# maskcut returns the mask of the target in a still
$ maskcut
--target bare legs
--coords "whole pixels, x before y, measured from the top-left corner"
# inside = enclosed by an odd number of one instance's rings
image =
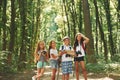
[[[75,67],[76,71],[75,69],[76,73],[76,80],[79,80],[79,64],[80,64],[82,69],[83,75],[85,80],[87,80],[87,74],[84,61],[79,61],[81,62],[75,61]]]
[[[75,61],[75,68],[76,76],[76,80],[79,80],[79,62],[77,61]]]
[[[55,80],[56,72],[58,70],[54,69],[52,71],[52,76],[51,80]]]
[[[37,71],[38,72],[37,75],[33,76],[38,80],[40,80],[40,77],[43,76],[44,72],[44,68],[38,68]]]
[[[63,74],[62,76],[62,80],[69,80],[69,74]]]

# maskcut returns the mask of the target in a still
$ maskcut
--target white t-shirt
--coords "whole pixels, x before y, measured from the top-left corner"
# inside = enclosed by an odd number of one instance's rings
[[[80,45],[76,46],[76,52],[81,51],[82,54],[78,54],[77,58],[78,57],[82,57],[85,56],[85,52],[82,46],[83,45],[78,44]]]
[[[63,54],[62,57],[62,62],[67,61],[72,61],[72,57],[66,57],[66,54]],[[73,51],[73,48],[70,46],[62,45],[61,47],[60,45],[60,49],[58,49],[62,51],[62,46],[65,46],[63,48],[63,50],[69,50]],[[70,49],[70,47],[71,47],[71,48]]]
[[[50,49],[50,59],[55,60],[59,59],[58,58],[54,59],[56,58],[52,58],[51,54],[56,55],[54,56],[58,56],[58,52],[57,49]]]

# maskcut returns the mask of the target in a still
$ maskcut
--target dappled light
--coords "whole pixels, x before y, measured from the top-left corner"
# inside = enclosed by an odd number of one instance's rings
[[[42,78],[39,80],[51,80],[51,78],[59,78],[59,80],[62,80],[62,76],[72,72],[69,80],[76,80],[77,77],[81,80],[88,78],[88,80],[120,80],[120,0],[0,0],[0,80],[31,80],[33,76],[33,78]],[[55,65],[51,65],[51,59],[56,60],[52,62]],[[53,49],[53,54],[50,54],[51,48]],[[53,41],[52,46],[52,48],[50,44],[51,41]],[[56,68],[55,70],[50,67]],[[41,76],[38,76],[38,72]],[[40,42],[43,42],[41,45]]]

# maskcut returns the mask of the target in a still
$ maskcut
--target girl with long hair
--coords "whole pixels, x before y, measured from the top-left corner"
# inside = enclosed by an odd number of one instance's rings
[[[45,42],[43,41],[39,41],[37,44],[37,46],[34,53],[34,61],[37,62],[37,75],[34,75],[32,78],[32,80],[37,80],[35,79],[39,80],[41,76],[43,76],[45,70],[46,62],[48,58],[48,54],[45,48]]]
[[[75,65],[76,79],[77,80],[79,80],[79,64],[80,64],[82,69],[83,75],[85,80],[87,80],[87,74],[85,66],[84,58],[85,54],[85,45],[89,42],[89,38],[85,37],[82,33],[77,33],[75,38],[74,47],[73,47],[76,54],[76,57],[74,57]]]
[[[56,74],[58,66],[58,52],[56,48],[56,43],[53,39],[52,41],[50,41],[49,47],[49,51],[48,51],[50,59],[50,64],[52,69],[52,73],[51,80],[55,80],[56,76]]]

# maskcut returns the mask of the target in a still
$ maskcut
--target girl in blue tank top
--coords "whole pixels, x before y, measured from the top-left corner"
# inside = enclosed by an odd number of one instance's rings
[[[33,80],[39,79],[37,80],[39,80],[41,76],[43,76],[46,64],[48,58],[48,54],[45,48],[45,44],[44,41],[39,41],[37,44],[37,45],[34,55],[34,59],[35,57],[34,61],[37,62],[37,75],[33,76],[32,79]]]

